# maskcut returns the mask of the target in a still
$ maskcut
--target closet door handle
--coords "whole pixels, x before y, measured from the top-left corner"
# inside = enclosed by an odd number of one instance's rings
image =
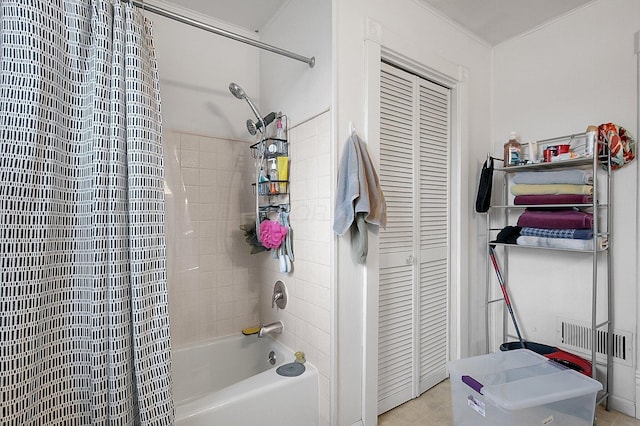
[[[411,255],[406,259],[406,264],[409,265],[413,264],[414,262],[414,257],[415,256]]]

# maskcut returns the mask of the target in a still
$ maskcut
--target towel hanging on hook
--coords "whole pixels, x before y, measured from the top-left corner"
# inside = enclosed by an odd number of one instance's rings
[[[355,132],[350,135],[344,147],[338,170],[338,177],[333,227],[334,232],[341,237],[348,229],[352,228],[351,238],[352,244],[352,250],[358,263],[365,263],[367,254],[367,223],[384,227],[386,226],[386,203],[374,165],[368,153],[366,145],[358,136]]]

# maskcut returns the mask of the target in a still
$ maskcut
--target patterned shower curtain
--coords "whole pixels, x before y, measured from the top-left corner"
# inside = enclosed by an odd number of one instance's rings
[[[164,230],[164,204],[159,85],[150,28],[138,9],[117,0],[0,0],[0,424],[11,425],[171,425],[173,421],[170,374],[170,350]]]

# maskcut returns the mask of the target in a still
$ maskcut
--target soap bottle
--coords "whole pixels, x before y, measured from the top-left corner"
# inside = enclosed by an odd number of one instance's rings
[[[278,182],[277,184],[278,179],[277,160],[276,158],[272,158],[271,160],[270,158],[271,165],[270,163],[269,180],[271,181],[270,186],[270,193],[272,194],[276,194],[279,192],[278,189]]]
[[[261,167],[260,169],[258,181],[258,186],[257,190],[259,195],[266,195],[267,191],[267,183],[269,179],[266,175],[264,168],[265,167]]]
[[[504,159],[503,159],[505,167],[511,166],[518,165],[521,157],[521,144],[519,141],[519,135],[515,132],[511,132],[508,142],[504,144]]]

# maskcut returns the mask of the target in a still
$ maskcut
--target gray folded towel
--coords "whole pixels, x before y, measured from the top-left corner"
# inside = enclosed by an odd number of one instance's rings
[[[575,169],[575,170],[548,171],[542,172],[519,172],[514,174],[512,182],[516,184],[575,184],[579,185],[592,184],[593,182],[592,172],[588,171]]]

